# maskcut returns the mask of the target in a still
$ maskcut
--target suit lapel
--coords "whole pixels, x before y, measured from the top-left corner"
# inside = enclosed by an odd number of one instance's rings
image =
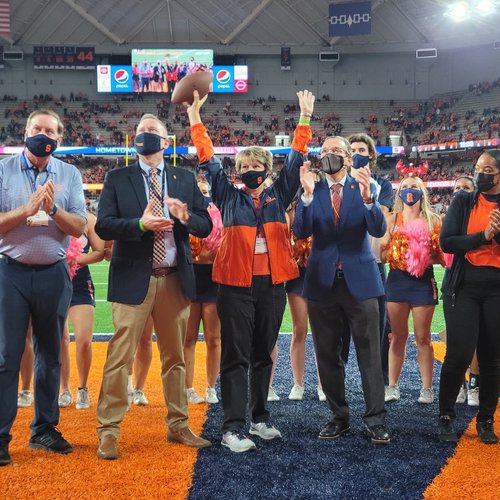
[[[326,179],[322,179],[318,184],[315,190],[315,194],[317,193],[319,204],[323,213],[324,218],[327,220],[333,231],[337,230],[334,219],[333,212],[331,196],[329,187]]]
[[[128,167],[129,178],[138,201],[140,205],[142,211],[144,211],[147,205],[147,199],[145,189],[144,177],[141,169],[138,162]]]
[[[350,210],[354,199],[354,194],[356,189],[355,182],[351,177],[347,176],[342,193],[341,214],[340,219],[339,232],[341,232],[345,226],[346,221],[349,215]]]
[[[176,169],[173,167],[165,163],[166,172],[167,186],[167,192],[169,197],[175,198],[179,198],[179,181],[177,180]]]

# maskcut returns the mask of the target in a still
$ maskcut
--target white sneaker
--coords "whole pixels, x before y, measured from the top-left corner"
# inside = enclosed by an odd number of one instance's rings
[[[133,404],[136,405],[142,406],[146,406],[150,403],[145,395],[143,390],[135,389],[133,395]]]
[[[274,427],[264,422],[259,423],[251,423],[249,434],[256,435],[265,440],[270,440],[278,438],[282,438],[281,432]]]
[[[76,402],[75,406],[77,410],[86,409],[90,408],[90,402],[88,392],[88,388],[86,387],[84,388],[78,388],[77,393]]]
[[[59,396],[58,403],[59,407],[63,408],[68,407],[72,404],[73,400],[70,391],[63,391]]]
[[[292,400],[299,401],[303,399],[304,391],[304,387],[297,384],[294,384],[288,397],[288,399]]]
[[[479,405],[479,387],[474,387],[476,388],[470,389],[467,392],[467,402],[469,406],[478,407]]]
[[[22,390],[18,395],[17,406],[20,407],[30,407],[32,404],[32,395],[30,390]]]
[[[251,450],[255,450],[256,446],[254,442],[248,438],[241,434],[233,431],[234,432],[227,432],[223,434],[223,437],[221,442],[222,446],[228,447],[231,451],[239,453]]]
[[[422,388],[420,392],[420,396],[417,400],[418,403],[425,404],[429,404],[433,403],[434,399],[434,393],[432,388]]]
[[[317,389],[317,393],[319,401],[326,401],[326,396],[321,386],[318,386]]]
[[[394,384],[396,385],[390,385],[386,387],[385,388],[385,402],[389,402],[396,401],[400,399],[400,390],[398,384]]]
[[[267,401],[279,401],[280,399],[273,386],[269,386]]]
[[[219,403],[219,400],[217,396],[215,388],[211,387],[207,387],[206,390],[206,402],[210,404],[215,404]]]
[[[187,388],[186,391],[187,395],[188,403],[195,404],[200,404],[204,402],[205,400],[197,394],[195,390],[192,388]]]
[[[466,402],[467,400],[467,391],[466,387],[462,385],[458,394],[456,401],[457,404],[462,404]]]

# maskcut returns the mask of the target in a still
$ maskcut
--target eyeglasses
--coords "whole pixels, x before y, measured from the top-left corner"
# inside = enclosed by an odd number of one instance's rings
[[[323,155],[327,154],[331,154],[331,153],[339,155],[348,155],[347,151],[339,147],[332,147],[328,148],[324,148],[321,150],[321,154]]]

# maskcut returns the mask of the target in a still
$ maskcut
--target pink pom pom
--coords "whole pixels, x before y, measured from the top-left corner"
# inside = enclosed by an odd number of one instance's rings
[[[203,246],[211,252],[216,252],[219,248],[222,237],[223,227],[222,218],[220,212],[216,206],[212,203],[210,203],[208,208],[209,214],[212,220],[213,226],[212,230],[208,237],[203,240]]]
[[[84,246],[83,242],[78,238],[71,236],[70,241],[68,248],[66,252],[66,259],[68,264],[69,272],[71,280],[72,280],[76,273],[78,268],[78,260],[82,254]]]
[[[407,263],[407,271],[412,275],[416,277],[422,277],[425,271],[431,264],[430,247],[430,237],[427,223],[420,218],[405,225],[400,231],[408,236],[408,248],[405,254],[405,259]]]

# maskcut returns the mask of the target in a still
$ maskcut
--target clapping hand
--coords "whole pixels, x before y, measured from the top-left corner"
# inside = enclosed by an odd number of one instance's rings
[[[157,216],[153,214],[154,200],[150,200],[148,204],[145,209],[141,218],[144,229],[152,231],[172,231],[173,229],[174,221],[163,216]]]

